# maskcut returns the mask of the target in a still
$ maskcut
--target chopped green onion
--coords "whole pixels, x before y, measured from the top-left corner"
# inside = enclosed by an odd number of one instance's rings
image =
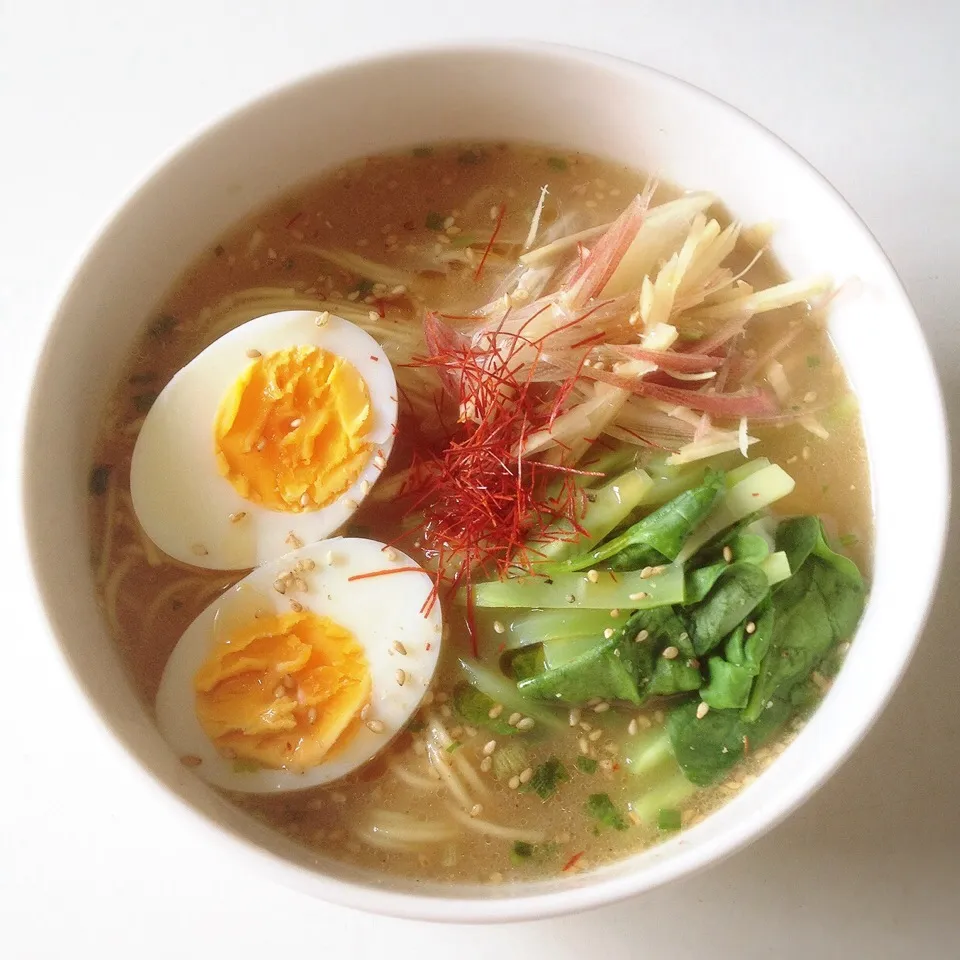
[[[429,212],[425,219],[425,224],[426,228],[435,231],[443,231],[444,218],[442,214],[435,212]]]
[[[661,831],[675,831],[681,829],[681,813],[678,809],[672,808],[660,808],[657,819],[658,827]]]
[[[608,826],[619,831],[626,830],[628,826],[626,822],[607,793],[599,793],[590,795],[586,802],[586,808],[589,815],[598,821],[602,825]]]
[[[581,772],[587,774],[592,774],[596,772],[598,765],[598,760],[582,755],[577,757],[575,764],[576,768]]]

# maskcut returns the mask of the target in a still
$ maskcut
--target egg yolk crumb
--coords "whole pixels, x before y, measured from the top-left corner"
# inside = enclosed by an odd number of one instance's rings
[[[373,446],[365,439],[371,427],[372,415],[367,384],[355,367],[343,358],[314,346],[295,346],[263,355],[253,361],[222,398],[214,424],[216,458],[219,470],[243,498],[277,511],[298,512],[327,506],[354,483],[368,461]]]
[[[306,611],[258,618],[221,639],[194,678],[197,717],[206,734],[224,755],[255,762],[265,767],[301,770],[320,764],[337,741],[358,727],[354,722],[370,697],[371,681],[366,655],[351,632],[328,618]]]

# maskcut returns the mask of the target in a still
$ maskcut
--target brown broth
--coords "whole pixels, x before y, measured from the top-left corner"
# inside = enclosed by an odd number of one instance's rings
[[[454,248],[465,237],[489,237],[498,204],[507,205],[500,240],[522,241],[544,182],[551,186],[545,225],[565,210],[581,211],[580,228],[613,220],[645,181],[639,173],[600,159],[538,147],[488,144],[438,147],[360,161],[320,177],[244,220],[177,281],[140,341],[104,415],[94,463],[110,468],[107,490],[91,497],[94,560],[107,616],[132,679],[145,704],[151,706],[165,662],[184,629],[238,574],[198,570],[156,554],[138,527],[129,498],[129,465],[142,413],[175,372],[196,355],[210,334],[210,308],[227,296],[250,287],[283,287],[293,295],[342,297],[357,287],[357,277],[326,265],[302,245],[347,249],[389,266],[422,272],[424,252]],[[637,711],[583,712],[580,724],[559,735],[526,737],[529,767],[558,756],[571,777],[549,801],[483,775],[488,787],[478,819],[544,835],[536,857],[519,863],[511,854],[513,841],[460,828],[452,838],[409,852],[386,851],[360,843],[349,828],[375,809],[417,810],[420,820],[447,819],[448,801],[438,788],[425,790],[400,782],[387,765],[398,762],[429,777],[410,734],[401,735],[383,756],[334,786],[266,798],[235,796],[235,803],[306,844],[370,868],[416,877],[455,881],[518,880],[558,873],[576,854],[586,851],[570,870],[582,869],[658,842],[657,828],[632,824],[625,830],[601,829],[583,813],[588,795],[605,791],[622,812],[643,787],[620,763],[632,718],[645,728],[662,724],[663,712],[655,706]],[[750,451],[783,465],[797,480],[796,492],[776,506],[778,511],[819,513],[863,570],[867,564],[871,532],[869,481],[859,421],[852,406],[838,416],[848,385],[819,317],[797,307],[757,316],[747,328],[746,347],[761,354],[792,328],[797,336],[780,358],[795,395],[822,413],[831,438],[819,440],[798,423],[751,431],[761,439]],[[456,753],[477,769],[490,733],[465,729],[443,701],[457,679],[457,654],[466,647],[463,624],[448,613],[450,628],[434,688],[437,710],[460,745]],[[431,306],[453,314],[484,301],[504,271],[491,260],[479,284],[471,267],[420,278]],[[738,766],[723,784],[700,792],[683,806],[684,825],[697,821],[754,776],[794,736],[792,730]],[[386,541],[399,529],[392,506],[367,501],[349,527]],[[763,256],[745,277],[757,288],[783,280],[779,267]],[[384,324],[413,322],[400,303],[388,303]],[[112,512],[114,529],[108,561],[102,557],[106,518]],[[598,765],[595,774],[581,773],[576,764],[585,749]],[[745,267],[755,251],[744,241],[736,253]],[[678,192],[667,188],[658,195],[658,203]]]

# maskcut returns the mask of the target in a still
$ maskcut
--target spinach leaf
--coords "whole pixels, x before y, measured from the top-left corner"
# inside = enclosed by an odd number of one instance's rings
[[[708,664],[709,683],[701,689],[701,698],[713,709],[739,709],[747,705],[754,677],[759,673],[761,664],[769,648],[772,637],[773,623],[773,607],[768,599],[759,606],[752,619],[753,630],[748,634],[746,623],[741,623],[727,638],[723,657],[711,657]]]
[[[728,709],[741,709],[747,704],[755,675],[745,666],[733,664],[721,657],[711,657],[708,662],[709,683],[701,689],[701,699],[713,709],[719,710]]]
[[[776,549],[786,553],[790,564],[790,569],[794,572],[798,571],[813,551],[820,536],[820,522],[815,516],[801,516],[785,520],[779,524],[776,533]]]
[[[684,605],[691,605],[702,602],[729,565],[725,561],[721,561],[697,568],[685,571],[684,584]]]
[[[545,663],[542,646],[538,644],[531,644],[513,654],[509,659],[507,672],[517,681],[523,680],[535,676],[543,671]]]
[[[687,630],[691,640],[694,653],[699,656],[710,651],[732,630],[747,618],[769,592],[769,584],[764,570],[750,563],[732,563],[720,574],[704,600],[689,609],[686,616]]]
[[[575,765],[578,770],[585,774],[594,774],[598,767],[598,760],[585,756],[581,755],[576,758]]]
[[[743,716],[748,720],[757,720],[768,703],[777,698],[788,698],[793,688],[805,680],[836,643],[850,636],[862,613],[866,592],[861,575],[853,562],[833,552],[827,545],[819,521],[812,517],[818,535],[810,546],[812,526],[805,517],[780,525],[787,528],[783,533],[778,529],[778,544],[804,558],[800,567],[789,579],[778,585],[773,595],[774,617],[772,638]]]
[[[563,764],[557,757],[553,756],[543,763],[536,767],[526,789],[537,794],[543,800],[547,800],[557,792],[561,783],[569,780],[569,774]]]
[[[647,688],[648,695],[657,695],[666,696],[699,689],[704,681],[699,670],[687,657],[679,657],[671,659],[664,658],[661,654],[657,659],[653,675]]]
[[[453,708],[459,717],[468,725],[489,729],[498,735],[511,736],[519,732],[515,727],[508,724],[506,716],[502,714],[492,719],[489,714],[495,705],[494,700],[469,684],[462,683],[457,685],[453,692],[452,702]]]
[[[790,713],[790,704],[777,700],[758,723],[748,723],[737,710],[711,710],[701,718],[697,718],[698,703],[692,701],[674,708],[667,720],[667,729],[676,759],[687,779],[698,786],[707,786],[717,781],[743,757],[747,748],[754,749],[767,740],[786,720]]]
[[[519,682],[518,689],[526,697],[557,700],[575,704],[585,702],[594,697],[640,704],[649,694],[648,688],[654,676],[662,650],[684,632],[684,623],[670,607],[664,607],[634,612],[610,638],[598,640],[590,649],[562,664]],[[647,633],[642,641],[635,640],[642,631]]]
[[[703,481],[697,486],[683,492],[631,526],[621,534],[593,549],[560,563],[541,565],[545,573],[573,572],[593,567],[606,562],[613,570],[633,570],[675,559],[687,538],[712,512],[724,489],[724,475],[717,471],[708,471]]]
[[[608,794],[604,793],[591,794],[586,801],[586,808],[589,815],[604,825],[619,831],[627,830],[627,823],[614,804]]]

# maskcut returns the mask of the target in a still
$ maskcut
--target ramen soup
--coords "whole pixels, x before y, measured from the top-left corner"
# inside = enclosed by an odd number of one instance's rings
[[[863,609],[871,525],[867,468],[857,409],[825,330],[831,278],[785,278],[765,248],[770,231],[733,221],[710,192],[687,192],[601,159],[551,148],[483,143],[427,146],[350,163],[269,204],[222,237],[177,281],[146,327],[107,406],[90,476],[94,564],[102,608],[133,682],[189,776],[201,776],[243,809],[325,857],[408,877],[492,883],[571,875],[660,842],[695,824],[751,781],[783,750],[831,685]]]

